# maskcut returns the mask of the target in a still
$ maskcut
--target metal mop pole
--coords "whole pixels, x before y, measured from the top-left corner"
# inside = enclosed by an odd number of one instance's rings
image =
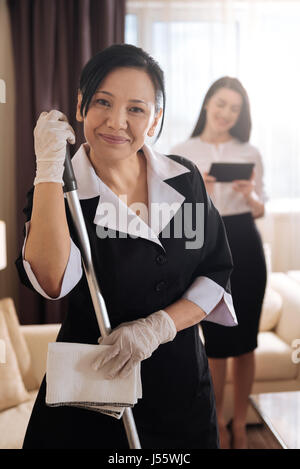
[[[72,218],[78,237],[80,245],[80,249],[85,272],[92,300],[100,331],[102,336],[107,336],[111,331],[111,327],[104,300],[99,287],[92,261],[90,245],[85,223],[82,212],[77,192],[77,184],[73,170],[68,145],[67,146],[65,164],[65,168],[63,177],[64,181],[64,190]],[[140,443],[131,408],[125,408],[122,418],[126,433],[130,449],[141,449]]]

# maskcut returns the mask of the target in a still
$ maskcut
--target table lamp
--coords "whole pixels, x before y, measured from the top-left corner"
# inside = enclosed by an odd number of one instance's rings
[[[5,225],[4,221],[1,221],[0,219],[0,270],[4,269],[5,268],[7,264],[6,249],[6,234]]]

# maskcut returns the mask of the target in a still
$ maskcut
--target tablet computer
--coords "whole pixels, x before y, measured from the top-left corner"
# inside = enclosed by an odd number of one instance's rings
[[[249,180],[251,176],[254,167],[254,163],[212,163],[208,174],[215,177],[218,182],[231,182],[235,180]]]

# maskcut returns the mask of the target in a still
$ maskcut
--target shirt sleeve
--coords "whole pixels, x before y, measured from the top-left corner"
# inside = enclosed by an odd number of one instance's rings
[[[226,326],[233,326],[237,325],[237,320],[232,300],[231,294],[225,291],[226,290],[209,278],[203,276],[201,277],[197,277],[189,289],[185,292],[184,297],[197,305],[208,315],[201,320],[206,321],[217,323]]]
[[[259,200],[264,203],[268,201],[268,197],[265,189],[264,174],[264,169],[261,155],[257,149],[256,152],[256,164],[254,169],[255,173],[254,182],[255,180],[255,188],[254,190]]]
[[[203,254],[200,262],[193,275],[193,279],[191,284],[182,297],[199,306],[207,315],[203,320],[217,323],[226,326],[237,326],[237,320],[231,295],[230,281],[230,277],[233,267],[232,258],[223,221],[219,213],[206,193],[203,181],[198,172],[202,185],[202,191],[204,191],[205,208],[204,231],[204,243],[202,249]]]
[[[52,300],[58,300],[62,298],[68,294],[75,286],[78,283],[82,276],[81,254],[78,248],[71,239],[70,253],[68,261],[62,282],[60,294],[55,298],[48,296],[39,283],[35,275],[32,270],[29,262],[25,260],[24,256],[25,248],[30,226],[30,221],[25,223],[25,237],[22,250],[22,256],[23,266],[26,273],[28,279],[35,290],[47,299]]]

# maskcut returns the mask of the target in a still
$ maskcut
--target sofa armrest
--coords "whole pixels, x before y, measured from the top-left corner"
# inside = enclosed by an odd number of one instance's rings
[[[58,333],[60,328],[60,324],[47,324],[43,325],[21,325],[20,327],[29,349],[31,357],[31,373],[30,382],[25,383],[27,389],[30,390],[38,388],[42,380],[46,370],[46,366],[48,345],[49,342],[55,342]]]
[[[270,276],[270,284],[281,296],[283,301],[282,308],[282,312],[276,327],[275,330],[276,334],[284,341],[291,346],[296,339],[300,340],[300,289],[298,284],[287,276],[285,273],[273,272]]]

